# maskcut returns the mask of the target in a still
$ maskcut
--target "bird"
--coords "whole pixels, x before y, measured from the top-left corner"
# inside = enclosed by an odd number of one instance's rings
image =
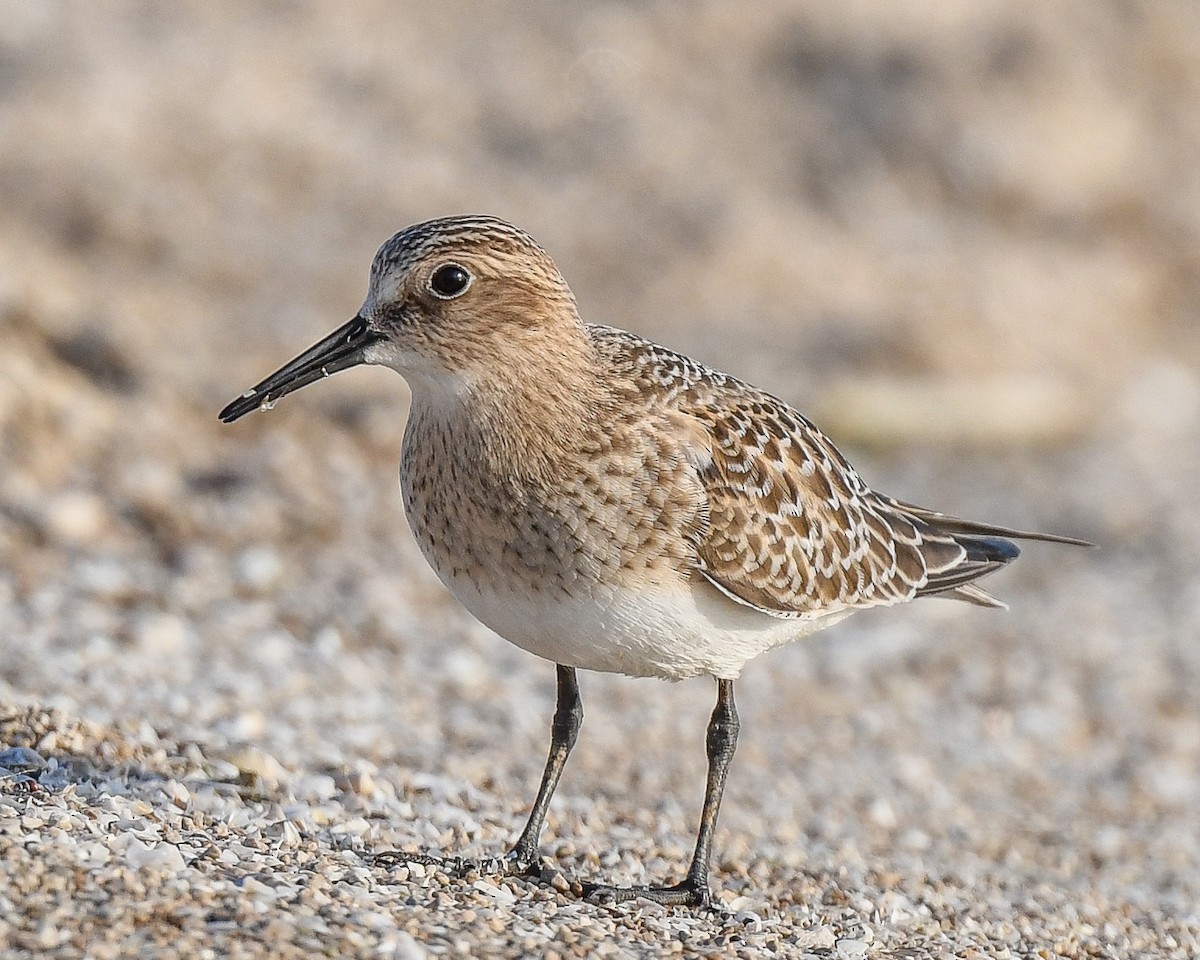
[[[706,730],[707,778],[696,843],[685,877],[675,884],[632,886],[579,882],[580,894],[592,902],[615,903],[641,898],[667,905],[712,907],[711,858],[714,829],[740,727],[733,686],[748,661],[863,610],[937,595],[1002,608],[977,582],[1018,557],[1018,539],[1085,545],[1082,540],[964,520],[874,492],[819,428],[776,396],[633,333],[583,321],[571,290],[550,255],[525,231],[495,216],[467,215],[428,220],[399,231],[380,247],[371,266],[367,296],[353,318],[231,402],[218,416],[227,424],[319,379],[361,364],[388,366],[406,378],[412,399],[400,453],[401,490],[407,519],[419,549],[445,587],[471,614],[501,637],[556,666],[556,698],[548,760],[527,821],[507,855],[488,860],[393,851],[391,860],[532,877],[540,869],[539,842],[547,811],[583,721],[578,669],[675,680],[706,676],[716,680],[717,700]]]

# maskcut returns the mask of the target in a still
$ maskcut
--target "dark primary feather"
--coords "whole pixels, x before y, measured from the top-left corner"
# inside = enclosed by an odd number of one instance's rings
[[[895,498],[880,496],[880,499],[888,503],[894,508],[918,518],[947,534],[1021,540],[1030,540],[1088,547],[1094,546],[1087,540],[1040,532],[1026,531],[973,521],[966,520],[901,501]]]

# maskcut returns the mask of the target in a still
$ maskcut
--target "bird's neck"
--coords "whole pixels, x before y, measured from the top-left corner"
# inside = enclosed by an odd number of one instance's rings
[[[588,450],[603,427],[610,402],[603,379],[596,367],[598,360],[589,338],[581,328],[578,336],[556,336],[543,342],[527,339],[498,348],[510,353],[485,368],[470,369],[448,376],[410,378],[413,397],[409,431],[415,435],[432,431],[440,432],[455,457],[468,458],[476,468],[520,481],[553,483],[570,459],[563,454]]]

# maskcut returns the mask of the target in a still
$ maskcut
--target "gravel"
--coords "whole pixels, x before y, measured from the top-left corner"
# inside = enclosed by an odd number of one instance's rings
[[[725,4],[588,4],[447,18],[443,6],[375,0],[348,5],[0,3],[0,797],[0,957],[574,956],[1001,957],[1193,957],[1200,953],[1200,593],[1194,568],[1200,535],[1200,330],[1198,304],[1200,27],[1187,4],[826,5],[765,1],[749,16]],[[865,614],[751,665],[737,687],[743,730],[716,839],[714,912],[580,903],[575,883],[677,880],[692,849],[713,687],[583,675],[586,721],[550,814],[539,879],[504,879],[384,865],[377,855],[399,849],[494,857],[511,841],[531,802],[547,748],[554,671],[477,626],[439,587],[407,534],[394,479],[406,394],[398,377],[368,370],[335,378],[230,428],[215,422],[222,404],[357,308],[374,247],[405,222],[470,209],[509,216],[554,250],[589,319],[630,327],[761,384],[813,414],[880,490],[964,515],[1089,537],[1097,552],[1037,545],[990,584],[1010,613],[932,601]]]

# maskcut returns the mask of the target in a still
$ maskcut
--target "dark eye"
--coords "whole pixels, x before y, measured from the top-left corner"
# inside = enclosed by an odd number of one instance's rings
[[[473,276],[463,267],[454,263],[447,263],[437,268],[433,273],[429,281],[430,288],[435,295],[441,298],[447,299],[456,297],[465,292],[473,280]]]

